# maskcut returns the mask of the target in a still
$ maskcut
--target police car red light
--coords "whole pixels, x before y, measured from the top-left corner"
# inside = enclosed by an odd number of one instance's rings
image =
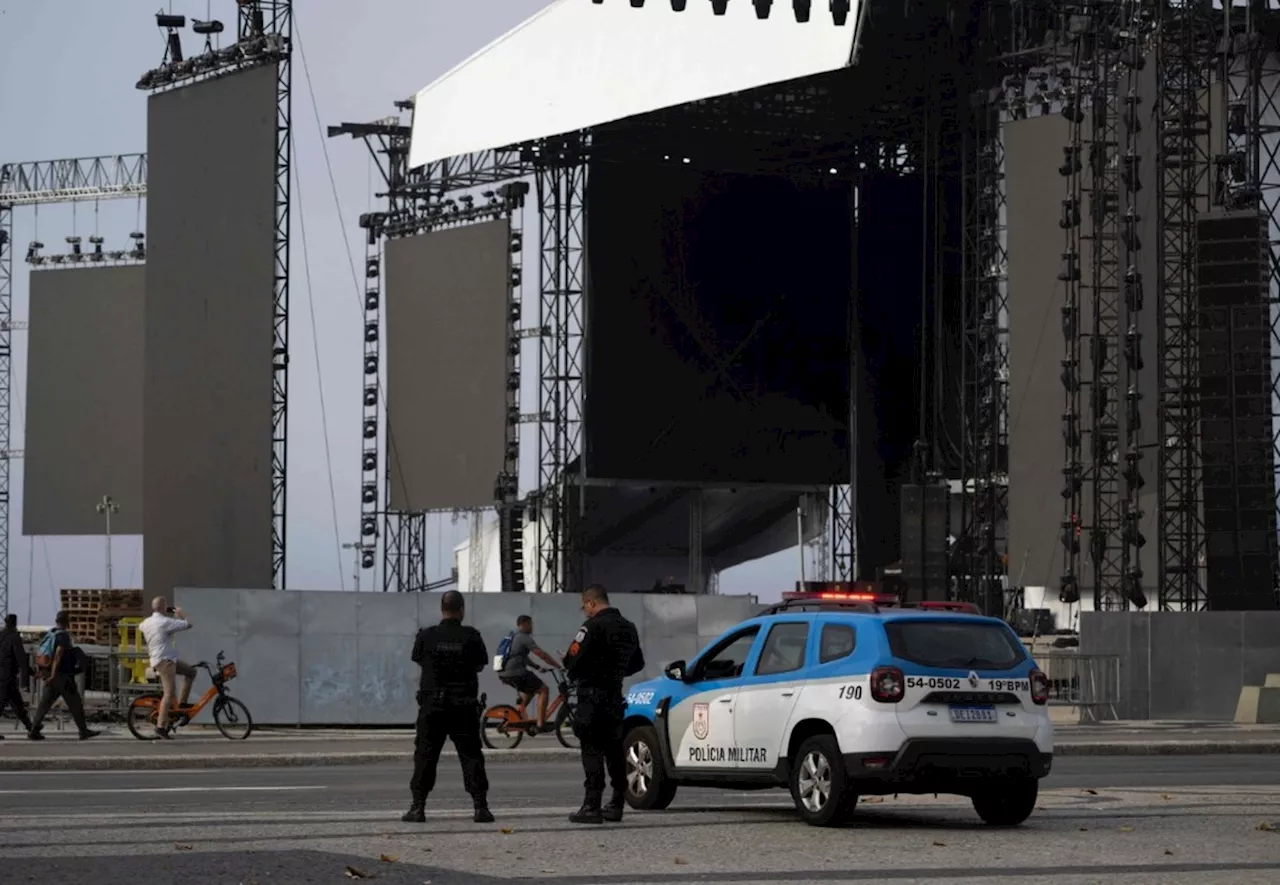
[[[1037,705],[1043,705],[1047,704],[1049,693],[1049,681],[1045,673],[1038,669],[1033,669],[1030,674],[1029,678],[1033,703]]]
[[[902,671],[895,667],[877,667],[870,673],[870,688],[872,696],[876,701],[884,703],[897,703],[904,698],[905,681]]]

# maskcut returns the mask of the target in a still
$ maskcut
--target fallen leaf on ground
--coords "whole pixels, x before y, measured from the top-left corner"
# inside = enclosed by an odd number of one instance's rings
[[[499,831],[503,834],[511,834],[513,831],[513,829],[508,827],[502,827]]]
[[[674,858],[674,863],[678,865],[686,865],[687,861],[679,857]]]
[[[1120,832],[1129,833],[1134,831],[1134,827],[1125,826],[1121,826],[1119,829]]]
[[[939,841],[934,840],[932,844],[936,847],[946,847],[946,843]]]
[[[380,854],[380,861],[386,863],[395,863],[399,860],[398,856],[394,855]]]
[[[1256,830],[1269,832],[1276,831],[1277,827],[1274,823],[1264,822],[1257,825]]]
[[[363,879],[370,878],[367,874],[351,866],[346,866],[344,872],[347,877],[353,879]]]
[[[1087,788],[1082,791],[1083,792],[1090,795],[1098,795],[1097,790]]]
[[[182,851],[188,851],[192,850],[193,846],[189,844],[175,844],[174,846],[175,850]]]
[[[865,804],[879,804],[884,802],[884,798],[880,796],[870,796],[863,799],[862,802]]]

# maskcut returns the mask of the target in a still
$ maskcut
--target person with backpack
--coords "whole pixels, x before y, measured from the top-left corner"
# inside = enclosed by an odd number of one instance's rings
[[[17,628],[17,614],[6,614],[4,627],[0,634],[0,716],[4,711],[6,706],[12,706],[17,718],[30,733],[32,725],[23,700],[19,683],[20,677],[25,678],[28,670],[28,657]],[[4,735],[0,735],[0,740],[4,739]]]
[[[533,697],[537,696],[537,727],[539,731],[545,730],[549,699],[549,687],[529,669],[531,653],[536,655],[553,668],[561,668],[561,664],[537,645],[533,637],[533,621],[530,615],[522,615],[517,618],[515,631],[508,634],[499,644],[495,658],[495,666],[501,682],[519,692],[519,704],[522,709]]]
[[[73,643],[69,630],[69,614],[66,610],[58,612],[55,618],[55,628],[43,639],[37,654],[37,666],[46,680],[29,733],[29,739],[43,740],[42,723],[54,703],[60,698],[64,700],[79,731],[79,738],[83,740],[98,736],[100,732],[88,728],[81,696],[76,681],[76,675],[84,669],[85,654]]]

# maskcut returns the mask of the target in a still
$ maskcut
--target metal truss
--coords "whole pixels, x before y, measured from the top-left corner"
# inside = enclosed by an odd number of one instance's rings
[[[1160,316],[1158,331],[1159,375],[1159,578],[1158,605],[1161,610],[1201,611],[1207,608],[1208,600],[1201,569],[1205,538],[1200,496],[1201,470],[1198,386],[1198,329],[1195,258],[1195,222],[1198,211],[1208,206],[1211,160],[1209,116],[1201,105],[1209,91],[1216,41],[1206,4],[1190,3],[1177,5],[1162,3],[1158,8],[1157,64],[1160,86],[1157,122],[1159,142],[1158,202],[1160,214],[1160,278],[1157,282]]]
[[[57,203],[98,201],[125,198],[143,198],[146,193],[146,154],[125,154],[109,156],[0,164],[0,611],[9,611],[10,461],[22,457],[21,451],[10,448],[11,432],[12,332],[27,327],[12,320],[14,226],[15,207]],[[107,257],[102,263],[139,263],[123,256],[118,259]],[[83,260],[90,266],[98,264],[87,254]]]
[[[0,198],[11,207],[66,202],[79,202],[145,196],[147,164],[146,154],[125,154],[121,155],[6,164],[0,167]]]
[[[270,56],[276,65],[277,89],[273,308],[272,431],[271,481],[272,485],[272,578],[275,589],[286,589],[287,483],[287,423],[289,349],[288,344],[290,263],[292,128],[292,0],[248,0],[239,5],[238,34],[240,47],[260,47],[251,51]]]
[[[585,252],[586,141],[572,136],[543,149],[535,177],[541,221],[540,310],[538,413],[551,419],[539,421],[538,448],[539,477],[538,506],[531,508],[541,521],[539,553],[534,582],[538,592],[559,592],[580,586],[581,562],[566,526],[569,507],[582,507],[583,485],[570,485],[566,472],[571,468],[585,476],[582,415]]]
[[[1090,262],[1083,275],[1081,298],[1089,304],[1090,323],[1088,355],[1089,419],[1081,431],[1087,442],[1088,461],[1084,473],[1088,551],[1094,588],[1093,599],[1096,610],[1123,610],[1126,606],[1124,588],[1124,498],[1120,492],[1120,408],[1126,394],[1120,388],[1119,351],[1123,338],[1120,328],[1119,268],[1121,232],[1120,189],[1119,69],[1122,55],[1137,35],[1120,36],[1129,23],[1125,18],[1127,4],[1090,2],[1084,8],[1094,46],[1090,63],[1076,70],[1079,97],[1088,100],[1089,123],[1085,129],[1085,205]]]

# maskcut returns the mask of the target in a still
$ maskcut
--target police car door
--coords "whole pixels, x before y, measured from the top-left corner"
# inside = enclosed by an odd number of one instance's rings
[[[753,624],[728,634],[711,647],[691,665],[686,683],[689,694],[671,705],[667,718],[675,766],[682,771],[731,771],[739,767],[734,730],[734,703],[745,671],[760,637],[761,625]]]
[[[767,626],[767,633],[760,651],[738,691],[734,705],[735,736],[742,769],[768,770],[773,768],[784,751],[782,743],[795,706],[799,698],[807,670],[809,641],[813,616],[778,619]]]

